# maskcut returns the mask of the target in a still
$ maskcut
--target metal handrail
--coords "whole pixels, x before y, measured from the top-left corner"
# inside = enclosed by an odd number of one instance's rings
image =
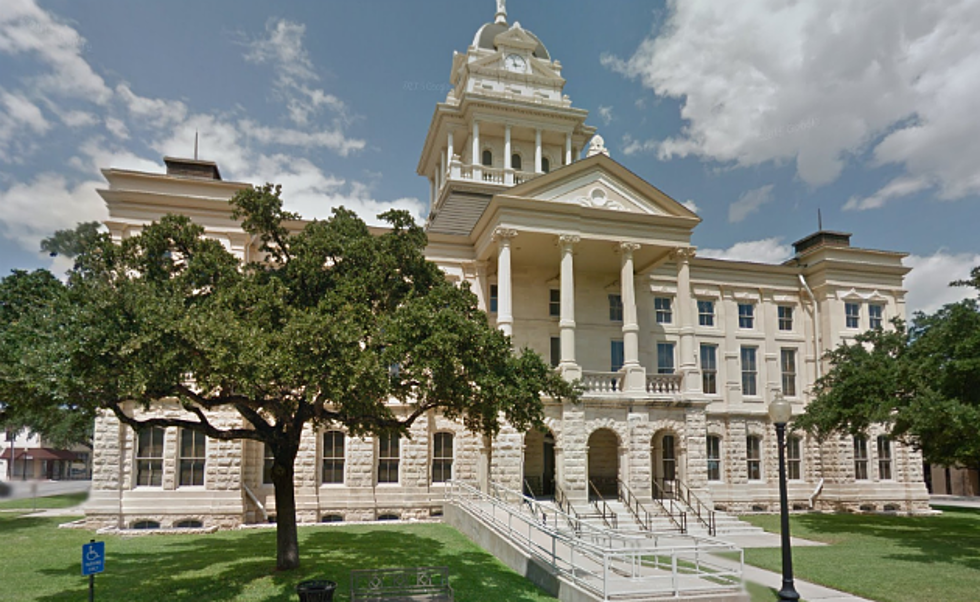
[[[672,535],[662,542],[661,536],[655,533],[639,538],[586,525],[591,540],[579,538],[538,523],[522,512],[512,499],[524,496],[503,486],[491,487],[492,495],[481,491],[475,487],[454,480],[449,482],[448,501],[503,537],[522,552],[540,561],[541,567],[604,600],[615,599],[624,593],[656,598],[740,590],[745,557],[741,550],[731,544],[707,538],[687,537],[689,543],[677,545],[677,537]],[[730,567],[717,561],[716,556],[724,552],[736,553],[736,566]]]
[[[651,514],[645,509],[626,484],[617,478],[617,485],[619,501],[623,503],[636,521],[642,528],[648,531],[653,531],[653,523]]]
[[[657,479],[653,479],[652,483],[658,494],[653,496],[654,503],[658,504],[673,524],[683,533],[687,533],[687,524],[686,513],[681,510],[674,508],[674,502],[673,493],[667,493]],[[670,501],[670,505],[665,504],[664,500]]]
[[[595,498],[590,501],[597,513],[601,518],[608,528],[614,529],[618,529],[618,518],[616,514],[608,505],[596,486],[590,478],[589,483],[590,488],[594,494]]]
[[[670,491],[666,486],[660,487],[661,491],[665,492],[669,499],[673,499],[684,503],[688,510],[707,530],[710,536],[716,536],[716,512],[701,501],[693,491],[682,481],[678,479],[669,480],[675,485]]]
[[[565,494],[561,486],[555,482],[555,488],[554,501],[560,512],[566,517],[566,521],[576,534],[580,534],[582,522],[578,513],[572,505]]]

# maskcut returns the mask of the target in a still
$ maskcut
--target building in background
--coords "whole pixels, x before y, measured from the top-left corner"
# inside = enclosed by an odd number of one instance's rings
[[[779,393],[801,414],[821,373],[823,353],[869,328],[887,328],[891,319],[905,315],[902,253],[854,247],[847,233],[820,231],[795,243],[795,257],[780,265],[701,258],[689,241],[701,218],[611,158],[586,116],[564,93],[563,68],[534,34],[513,23],[502,9],[477,32],[469,49],[452,57],[449,94],[435,108],[416,171],[430,184],[429,256],[453,282],[468,282],[494,325],[513,337],[515,346],[535,349],[568,379],[580,379],[587,391],[579,404],[546,402],[546,432],[520,432],[505,427],[489,449],[458,423],[431,412],[411,428],[412,439],[351,437],[341,428],[307,429],[297,460],[296,503],[300,522],[426,517],[439,514],[448,480],[495,482],[539,496],[562,494],[573,503],[587,504],[590,494],[612,497],[628,492],[645,503],[687,490],[715,511],[772,512],[779,508],[775,432],[766,413],[769,402]],[[92,525],[135,526],[235,525],[269,520],[275,513],[268,458],[261,443],[212,441],[190,431],[147,429],[138,435],[107,413],[96,422],[94,483],[86,514]],[[929,510],[920,453],[887,437],[884,430],[820,443],[801,433],[791,433],[787,447],[790,502],[795,509],[918,512]],[[227,200],[249,184],[224,181],[213,162],[166,158],[166,175],[106,168],[107,228],[119,241],[168,212],[185,213],[242,260],[262,259],[255,242],[232,220]],[[178,415],[179,405],[163,400],[150,414]],[[236,413],[212,415],[222,427],[242,424]]]
[[[0,441],[0,480],[72,480],[87,479],[91,477],[91,450],[82,446],[75,446],[70,449],[62,449],[49,445],[38,435],[25,429],[19,431],[7,430]]]

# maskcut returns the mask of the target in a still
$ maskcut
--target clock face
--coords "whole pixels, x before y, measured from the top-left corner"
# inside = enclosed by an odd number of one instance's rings
[[[527,64],[525,59],[521,55],[515,54],[510,54],[505,59],[505,66],[509,71],[522,72],[526,71]]]

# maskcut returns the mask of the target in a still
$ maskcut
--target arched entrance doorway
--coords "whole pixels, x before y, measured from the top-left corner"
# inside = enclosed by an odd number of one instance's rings
[[[594,495],[596,490],[605,498],[616,498],[618,492],[617,481],[619,473],[619,441],[615,432],[607,428],[600,428],[591,434],[588,441],[588,477],[590,482],[589,495]]]
[[[679,478],[678,461],[677,436],[671,431],[658,431],[651,440],[651,459],[652,463],[651,472],[653,477],[652,494],[654,498],[666,497],[673,498],[676,488],[676,482]]]
[[[545,497],[554,495],[555,487],[555,439],[551,431],[530,430],[525,436],[523,473],[525,478],[522,487],[525,494],[537,497]]]

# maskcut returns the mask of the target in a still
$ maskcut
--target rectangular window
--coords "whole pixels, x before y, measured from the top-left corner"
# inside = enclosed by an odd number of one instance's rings
[[[721,481],[721,475],[720,466],[721,462],[720,443],[721,439],[717,436],[707,436],[707,457],[708,481]]]
[[[264,444],[263,465],[263,484],[273,484],[272,472],[274,461],[274,457],[272,449],[268,444]]]
[[[778,329],[781,331],[793,331],[793,307],[789,306],[778,306]]]
[[[624,361],[624,342],[621,340],[612,340],[610,345],[611,357],[611,372],[617,372],[622,368]]]
[[[739,324],[739,328],[744,329],[750,329],[754,328],[754,304],[738,304]]]
[[[560,364],[561,348],[561,342],[560,337],[550,337],[550,362],[552,367],[556,367]]]
[[[162,486],[163,452],[165,429],[153,427],[140,430],[137,436],[137,486],[149,486],[158,487]]]
[[[324,433],[323,438],[322,463],[322,483],[327,484],[344,484],[345,452],[345,434],[340,431],[332,430]]]
[[[702,386],[704,394],[717,394],[717,345],[700,344],[700,354],[702,377]]]
[[[432,483],[438,483],[447,482],[452,479],[453,451],[453,434],[442,432],[435,434],[433,441],[433,458]]]
[[[855,480],[868,480],[868,459],[867,442],[866,438],[858,436],[853,439]]]
[[[698,300],[697,303],[699,325],[710,327],[714,326],[714,302],[709,300]]]
[[[498,310],[498,285],[492,283],[490,286],[489,311],[492,313],[496,313]]]
[[[879,479],[884,480],[892,480],[892,462],[890,440],[884,436],[877,437],[877,449],[878,459]]]
[[[757,386],[756,388],[757,372],[756,355],[757,351],[757,347],[747,347],[743,346],[741,349],[741,373],[742,391],[743,395],[752,396],[757,395]]]
[[[204,472],[206,457],[206,436],[202,433],[186,429],[180,429],[179,486],[204,486]]]
[[[746,443],[747,472],[749,480],[761,480],[761,441],[760,437],[754,436],[747,436]]]
[[[549,289],[549,316],[556,317],[560,317],[561,311],[561,295],[559,289]]]
[[[796,363],[796,349],[784,349],[781,352],[782,391],[785,396],[794,398],[797,394],[796,389],[796,378],[797,374]]]
[[[856,303],[845,303],[845,308],[846,328],[853,329],[859,328],[860,318],[860,305]]]
[[[657,345],[657,374],[674,374],[674,343],[660,342]]]
[[[802,473],[801,467],[802,463],[802,456],[801,437],[791,436],[787,440],[786,454],[787,472],[787,476],[789,480],[800,480]]]
[[[871,329],[882,328],[883,324],[883,305],[872,304],[868,306],[869,314],[869,326]]]
[[[671,299],[666,297],[654,297],[655,307],[655,315],[656,323],[661,324],[668,324],[672,323],[672,318]]]
[[[623,318],[623,307],[621,295],[617,294],[608,294],[609,308],[609,317],[610,321],[615,321],[622,322]]]
[[[383,434],[379,436],[378,475],[378,483],[398,483],[399,479],[399,468],[400,454],[399,447],[400,439],[397,433]]]

